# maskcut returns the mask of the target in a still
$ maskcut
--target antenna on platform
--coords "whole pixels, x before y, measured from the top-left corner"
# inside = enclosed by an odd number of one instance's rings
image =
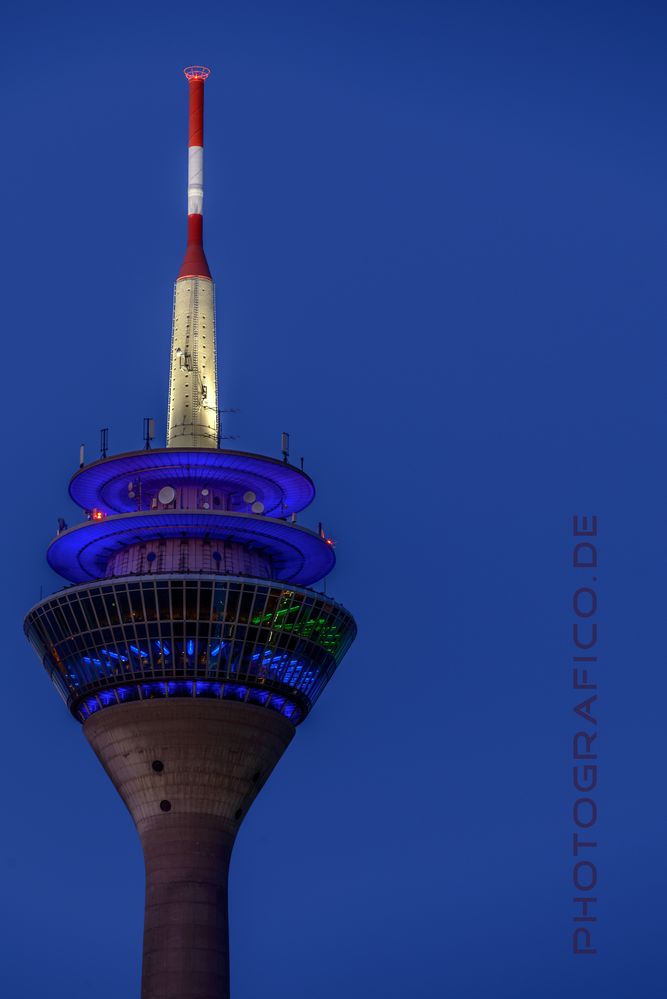
[[[147,450],[151,448],[151,442],[155,436],[155,420],[152,418],[144,418],[144,445]]]
[[[79,466],[80,468],[84,467],[85,461],[85,448],[83,442],[80,446],[79,457],[80,461]]]
[[[286,432],[281,432],[281,449],[283,457],[284,462],[287,463],[289,455],[289,434]]]
[[[217,447],[221,449],[221,441],[226,440],[237,440],[239,439],[238,435],[222,434],[222,427],[221,414],[233,414],[241,411],[237,408],[217,408],[217,424],[218,430]]]
[[[101,457],[106,460],[108,448],[108,438],[109,428],[101,428],[101,443],[100,445]]]

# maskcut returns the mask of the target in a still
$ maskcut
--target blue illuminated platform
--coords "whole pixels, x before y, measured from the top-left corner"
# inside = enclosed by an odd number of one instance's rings
[[[55,571],[71,582],[77,583],[117,574],[108,571],[109,561],[132,546],[147,545],[150,553],[166,540],[179,541],[183,536],[216,542],[219,548],[226,542],[250,546],[265,559],[267,578],[273,578],[280,582],[307,586],[321,579],[330,572],[336,562],[332,545],[318,534],[300,526],[280,520],[251,514],[180,509],[158,510],[92,519],[63,531],[52,542],[47,553],[48,562]]]
[[[296,523],[297,514],[312,501],[315,491],[311,478],[285,461],[250,453],[217,449],[160,448],[138,451],[105,458],[80,468],[70,481],[70,497],[83,508],[84,521],[70,528],[62,521],[57,536],[50,545],[47,557],[52,568],[71,583],[143,573],[203,572],[260,577],[291,585],[309,586],[328,575],[336,562],[332,542],[322,531],[314,532]]]
[[[207,449],[155,448],[111,456],[82,467],[71,479],[69,493],[74,502],[85,510],[97,509],[106,514],[124,513],[149,508],[163,486],[198,490],[196,497],[199,507],[209,502],[209,508],[251,513],[253,504],[260,504],[266,516],[287,517],[306,508],[315,497],[315,485],[306,473],[284,461],[253,453],[222,449]]]

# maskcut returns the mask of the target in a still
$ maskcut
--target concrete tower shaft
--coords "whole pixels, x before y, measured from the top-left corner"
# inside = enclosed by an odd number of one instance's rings
[[[143,847],[146,875],[142,999],[228,999],[230,992],[227,888],[230,857],[238,829],[249,808],[292,739],[295,727],[281,716],[251,705],[183,699],[173,702],[148,700],[90,716],[83,731],[133,817]]]

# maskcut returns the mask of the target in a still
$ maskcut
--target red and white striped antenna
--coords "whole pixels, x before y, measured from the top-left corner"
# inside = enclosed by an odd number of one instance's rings
[[[212,279],[203,248],[203,217],[204,173],[203,169],[204,135],[204,84],[210,73],[210,69],[203,66],[189,66],[183,70],[188,81],[189,89],[188,193],[188,234],[186,252],[178,277],[202,277]]]

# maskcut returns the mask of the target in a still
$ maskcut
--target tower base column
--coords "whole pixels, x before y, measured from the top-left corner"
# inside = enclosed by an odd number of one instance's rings
[[[227,886],[229,862],[236,834],[245,814],[294,735],[294,726],[284,717],[263,707],[227,701],[176,698],[137,702],[106,708],[89,717],[84,726],[85,734],[131,813],[142,843],[146,869],[146,896],[141,999],[229,999],[229,964]]]

